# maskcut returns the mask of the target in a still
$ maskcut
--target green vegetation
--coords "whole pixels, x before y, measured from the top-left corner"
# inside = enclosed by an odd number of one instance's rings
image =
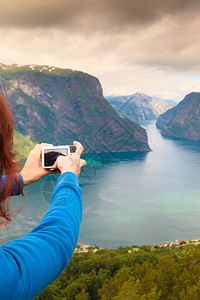
[[[117,300],[140,300],[179,299],[183,300],[190,299],[200,299],[200,245],[187,244],[178,248],[174,246],[170,247],[152,248],[148,246],[137,247],[135,246],[110,250],[103,249],[94,253],[93,252],[74,254],[68,266],[56,281],[55,281],[40,294],[34,300],[41,300],[45,299],[52,300],[64,300],[68,299],[73,300],[90,300],[102,299]]]
[[[15,131],[14,134],[14,148],[16,155],[16,160],[18,160],[25,159],[28,155],[30,151],[34,148],[35,144],[35,143],[30,140],[30,138],[24,136],[20,133],[17,131]]]

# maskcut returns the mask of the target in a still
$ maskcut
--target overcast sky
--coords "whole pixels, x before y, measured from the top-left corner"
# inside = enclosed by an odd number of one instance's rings
[[[181,101],[185,95],[193,91],[200,91],[200,1],[196,0],[58,0],[7,0],[1,2],[0,35],[0,61],[9,64],[15,63],[22,64],[46,64],[54,66],[79,70],[98,77],[102,85],[105,96],[113,94],[118,95],[124,95],[142,92],[152,96],[156,96]]]

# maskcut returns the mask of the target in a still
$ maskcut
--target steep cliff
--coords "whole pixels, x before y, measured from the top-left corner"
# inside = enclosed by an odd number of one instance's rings
[[[29,66],[8,65],[0,64],[0,90],[12,105],[17,129],[21,133],[29,136],[33,141],[57,144],[71,144],[73,140],[78,140],[84,144],[85,152],[130,151],[149,151],[146,132],[143,128],[127,119],[119,117],[111,105],[104,99],[102,88],[97,78],[81,72],[47,66],[27,65]]]
[[[160,116],[157,121],[156,126],[161,129],[161,133],[164,135],[169,136],[182,138],[196,140],[200,140],[200,93],[194,92],[187,95],[177,106],[170,109],[165,113]]]
[[[176,105],[176,103],[172,101],[150,96],[146,95],[142,93],[135,93],[135,94],[127,96],[111,96],[106,98],[109,102],[115,109],[118,113],[119,115],[124,116],[135,122],[140,122],[144,120],[151,120],[156,119],[159,115],[164,113],[165,112],[170,108],[171,108]]]

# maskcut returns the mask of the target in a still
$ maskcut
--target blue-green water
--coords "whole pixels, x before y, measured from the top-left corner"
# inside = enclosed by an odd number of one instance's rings
[[[86,156],[86,160],[91,161],[80,176],[80,183],[83,193],[83,218],[80,231],[79,241],[88,244],[95,244],[110,248],[128,245],[138,245],[158,243],[177,239],[200,238],[200,143],[191,141],[163,138],[155,126],[155,122],[150,122],[143,125],[147,130],[150,146],[153,151],[149,153],[143,153],[99,154]],[[28,197],[19,199],[25,204],[25,208],[21,214],[15,218],[12,227],[7,230],[1,228],[1,243],[27,233],[38,224],[47,210],[52,191],[56,183],[57,175],[52,175],[24,188]]]

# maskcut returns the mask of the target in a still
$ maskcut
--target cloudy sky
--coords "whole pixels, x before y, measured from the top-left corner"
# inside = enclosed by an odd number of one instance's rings
[[[1,3],[0,34],[0,61],[9,64],[15,63],[22,64],[44,64],[83,71],[98,77],[102,85],[105,95],[124,95],[141,92],[154,96],[181,101],[187,92],[200,91],[200,1],[196,0],[58,0],[8,0]]]

